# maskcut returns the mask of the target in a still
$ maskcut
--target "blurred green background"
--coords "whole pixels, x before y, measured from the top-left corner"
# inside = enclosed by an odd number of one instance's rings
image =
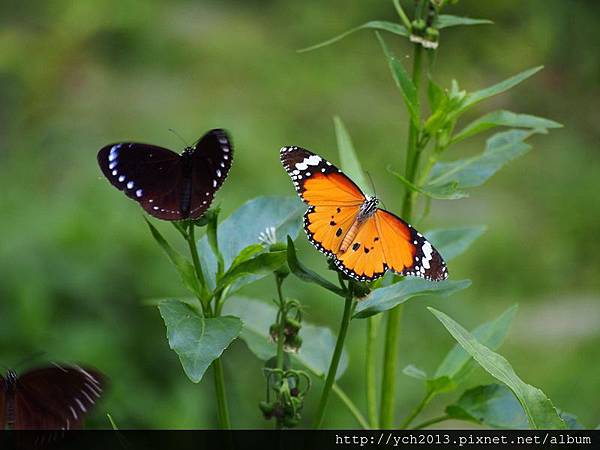
[[[111,379],[111,390],[90,421],[91,427],[109,427],[104,413],[110,412],[121,428],[215,427],[215,404],[211,378],[195,386],[184,376],[176,355],[169,350],[158,309],[144,304],[146,298],[186,295],[174,270],[149,235],[139,208],[103,180],[96,163],[96,150],[110,142],[133,139],[181,150],[182,144],[167,128],[173,128],[191,142],[211,127],[225,127],[232,133],[236,150],[235,165],[217,199],[226,215],[251,197],[267,194],[293,195],[293,188],[278,159],[278,149],[285,144],[303,145],[337,161],[331,116],[339,114],[346,123],[364,165],[389,209],[399,211],[402,191],[385,166],[403,167],[407,116],[373,33],[364,30],[331,47],[302,55],[295,51],[371,19],[397,20],[391,1],[204,1],[62,0],[17,2],[1,0],[0,13],[0,363],[9,367],[37,350],[46,351],[46,359],[81,362],[101,368]],[[424,306],[431,304],[471,328],[519,302],[519,313],[502,351],[525,381],[540,387],[560,408],[573,413],[588,427],[600,424],[600,246],[599,61],[596,27],[600,18],[600,3],[578,0],[478,2],[462,0],[446,13],[493,19],[496,25],[444,29],[438,57],[436,81],[447,87],[453,77],[470,90],[490,85],[522,70],[542,64],[547,68],[509,93],[477,107],[470,116],[501,108],[548,117],[566,126],[533,140],[534,151],[512,164],[464,201],[433,203],[433,214],[419,228],[487,224],[489,229],[470,251],[450,264],[452,277],[473,279],[473,287],[447,299],[416,299],[408,303],[403,322],[400,362],[433,370],[454,341]],[[237,340],[224,357],[233,424],[238,427],[269,426],[256,407],[264,392],[260,362]],[[307,305],[307,320],[337,328],[342,305],[337,297],[291,278],[285,290]],[[354,321],[347,342],[352,364],[340,383],[361,407],[365,407],[363,374],[365,321]],[[420,383],[400,374],[398,393],[399,413],[406,413],[422,395]],[[354,427],[353,419],[332,396],[326,426]],[[325,261],[300,236],[299,254],[312,268],[325,270]],[[266,279],[248,288],[244,294],[267,300],[275,296],[273,280]],[[453,148],[451,158],[482,150],[483,136]],[[388,36],[401,56],[410,54],[408,41]],[[450,395],[437,398],[425,417],[439,413]],[[307,416],[315,409],[319,383],[307,402]],[[477,371],[470,383],[491,380]],[[177,238],[165,223],[158,224],[168,237]]]

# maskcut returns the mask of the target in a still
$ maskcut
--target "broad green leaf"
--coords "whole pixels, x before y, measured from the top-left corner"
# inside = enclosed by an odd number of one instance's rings
[[[403,370],[403,373],[409,377],[421,380],[426,380],[428,377],[426,372],[419,368],[414,365],[410,364],[411,365],[407,365]]]
[[[482,344],[493,350],[498,349],[503,342],[518,310],[518,305],[515,304],[506,310],[498,317],[482,324],[477,327],[472,331],[472,335]],[[434,378],[446,377],[453,381],[455,385],[460,384],[468,375],[473,367],[473,361],[471,355],[456,343],[435,371]]]
[[[520,73],[501,82],[484,89],[469,93],[466,98],[461,111],[463,111],[481,101],[504,92],[510,89],[533,75],[542,69],[544,66],[539,66]]]
[[[369,192],[367,181],[357,156],[349,134],[341,119],[337,115],[334,118],[334,124],[341,167],[345,174],[348,176],[365,192]]]
[[[455,135],[452,139],[453,144],[487,130],[496,127],[501,126],[517,128],[540,129],[560,128],[562,125],[554,121],[536,116],[525,114],[517,114],[510,111],[500,110],[486,114],[472,122]]]
[[[446,262],[448,262],[466,251],[474,241],[480,237],[487,228],[479,224],[478,226],[438,229],[429,231],[425,234],[429,240],[440,253]]]
[[[242,329],[242,321],[237,317],[229,316],[205,318],[187,304],[176,300],[167,300],[159,303],[159,310],[167,328],[167,336],[170,348],[176,352],[187,376],[192,382],[197,383],[201,380],[205,372],[212,362],[219,357],[230,344],[240,333]]]
[[[471,284],[471,280],[462,280],[458,281],[448,280],[437,282],[427,280],[415,277],[406,277],[405,279],[390,286],[380,288],[374,290],[364,299],[358,302],[353,318],[364,318],[391,309],[413,297],[434,294],[446,296],[450,295],[457,291],[467,288]]]
[[[431,111],[434,112],[441,108],[448,100],[448,96],[444,89],[433,80],[434,79],[429,78],[428,81],[427,92],[429,104]]]
[[[257,254],[261,253],[265,250],[265,246],[261,244],[251,244],[242,250],[236,257],[231,264],[231,268],[235,268],[238,265],[251,259],[257,255]]]
[[[218,289],[222,289],[233,284],[233,282],[243,277],[250,275],[259,275],[266,276],[282,266],[286,261],[286,251],[277,251],[275,252],[271,252],[263,253],[250,259],[231,267],[223,276],[219,281],[218,285]],[[248,282],[246,277],[246,283]]]
[[[450,15],[446,15],[442,14],[437,16],[437,19],[435,23],[436,28],[440,29],[457,26],[464,26],[486,24],[493,24],[492,20],[484,19],[479,19]]]
[[[568,429],[576,430],[577,429],[585,429],[585,428],[579,421],[578,417],[575,415],[567,412],[561,411],[560,412],[560,416],[567,426]]]
[[[464,392],[456,402],[446,407],[446,413],[453,419],[463,420],[495,428],[512,429],[527,429],[529,425],[527,417],[519,402],[511,390],[504,385],[496,384],[489,384],[475,387]]]
[[[203,298],[202,287],[197,279],[194,267],[190,262],[174,249],[170,245],[153,224],[144,217],[153,237],[167,255],[177,270],[185,287],[198,297]]]
[[[458,189],[458,182],[453,181],[448,183],[435,185],[430,185],[423,187],[417,186],[401,174],[388,167],[388,171],[406,186],[411,191],[420,193],[434,199],[449,200],[461,199],[469,196],[467,192]]]
[[[362,29],[372,29],[390,32],[397,35],[408,37],[409,33],[405,27],[397,23],[385,21],[370,21],[347,31],[330,39],[306,48],[297,51],[300,52],[305,52],[321,48],[339,41],[351,34]]]
[[[224,307],[225,313],[239,316],[244,324],[240,337],[245,341],[251,351],[260,359],[265,361],[273,357],[276,353],[276,345],[269,337],[269,326],[276,321],[277,309],[274,305],[255,299],[233,296]],[[335,336],[328,328],[312,325],[303,320],[300,335],[304,341],[298,353],[292,355],[293,359],[317,376],[322,377],[327,373],[335,345]],[[348,356],[344,349],[336,376],[340,377],[348,367]]]
[[[439,162],[435,164],[431,171],[428,182],[424,189],[433,189],[455,181],[459,189],[479,186],[491,177],[506,164],[529,151],[532,147],[524,142],[529,137],[534,134],[544,132],[544,130],[511,130],[495,134],[487,140],[485,149],[481,154],[468,158],[447,162]]]
[[[295,197],[264,196],[255,198],[245,203],[220,224],[218,228],[218,237],[219,247],[224,260],[224,267],[227,271],[236,257],[250,245],[261,243],[258,236],[272,226],[277,242],[285,242],[286,236],[290,235],[295,239],[299,232],[301,224],[300,218],[306,209],[305,205]],[[206,236],[199,240],[199,255],[201,259],[206,281],[210,288],[214,290],[216,283],[215,275],[217,266],[215,258],[208,244]],[[266,274],[254,274],[247,280],[239,280],[237,283],[254,281],[262,278]],[[237,289],[237,284],[230,291]]]
[[[376,32],[379,41],[386,57],[394,79],[402,94],[406,106],[413,124],[418,127],[420,123],[420,107],[417,89],[409,75],[404,68],[403,64],[390,51],[382,36]]]
[[[294,244],[292,239],[288,236],[287,255],[287,260],[290,271],[299,278],[305,281],[317,284],[344,298],[345,292],[341,288],[330,282],[315,272],[305,267],[297,258]]]
[[[520,379],[506,359],[479,342],[474,336],[447,315],[430,307],[428,308],[446,328],[457,341],[478,363],[484,369],[495,378],[508,386],[518,399],[528,418],[531,427],[535,429],[565,429],[566,425],[551,402],[541,390],[524,382]]]

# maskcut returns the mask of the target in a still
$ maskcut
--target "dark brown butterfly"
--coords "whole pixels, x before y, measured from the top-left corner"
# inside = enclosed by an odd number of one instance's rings
[[[161,147],[147,144],[128,142],[107,145],[100,150],[97,157],[101,169],[106,178],[118,189],[123,191],[127,196],[136,201],[151,215],[160,219],[173,221],[199,218],[209,207],[215,194],[226,178],[232,163],[233,150],[230,139],[224,130],[215,129],[208,132],[194,145],[185,149],[181,155]]]
[[[13,371],[9,370],[5,377],[0,376],[0,423],[2,428],[30,430],[64,430],[80,428],[83,424],[85,417],[101,396],[105,385],[105,378],[97,371],[76,366],[63,367],[58,365],[49,367],[34,369],[19,376]]]

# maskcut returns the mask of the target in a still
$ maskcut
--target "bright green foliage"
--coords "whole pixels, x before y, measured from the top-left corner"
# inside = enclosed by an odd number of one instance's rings
[[[517,375],[506,359],[479,342],[474,336],[445,314],[432,308],[428,308],[438,319],[465,350],[490,374],[510,388],[518,399],[528,418],[531,427],[537,429],[565,429],[566,425],[551,402],[541,390],[522,381]]]
[[[164,300],[159,305],[159,309],[167,328],[167,338],[170,346],[178,355],[184,370],[189,379],[195,383],[199,382],[210,365],[216,358],[220,357],[223,352],[240,333],[242,328],[242,323],[239,318],[230,316],[206,318],[196,309],[187,304],[177,300]]]
[[[459,280],[461,281],[448,280],[436,282],[414,277],[408,277],[401,281],[386,287],[379,288],[373,291],[365,298],[360,300],[356,308],[353,318],[364,318],[391,309],[413,297],[434,294],[447,296],[466,288],[471,284],[470,280]]]
[[[493,24],[493,21],[486,19],[477,19],[465,17],[451,15],[439,14],[436,19],[435,26],[440,29],[457,26],[465,26],[485,24]]]

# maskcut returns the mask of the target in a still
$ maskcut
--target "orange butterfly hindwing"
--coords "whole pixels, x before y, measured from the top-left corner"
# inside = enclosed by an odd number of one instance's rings
[[[372,281],[384,275],[387,269],[402,275],[410,275],[436,281],[448,278],[446,264],[439,253],[424,236],[403,220],[389,212],[378,208],[378,200],[374,197],[366,197],[355,183],[332,164],[314,153],[299,147],[283,147],[280,152],[281,161],[291,178],[300,197],[309,207],[304,216],[304,228],[312,244],[318,249],[334,260],[337,267],[348,276],[360,281]]]

